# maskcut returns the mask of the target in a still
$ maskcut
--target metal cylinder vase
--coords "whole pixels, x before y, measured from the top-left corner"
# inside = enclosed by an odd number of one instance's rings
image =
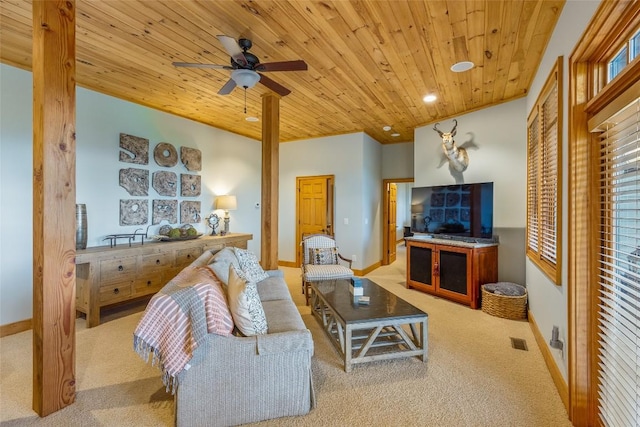
[[[85,249],[87,245],[87,221],[86,204],[76,204],[76,250],[81,249]]]

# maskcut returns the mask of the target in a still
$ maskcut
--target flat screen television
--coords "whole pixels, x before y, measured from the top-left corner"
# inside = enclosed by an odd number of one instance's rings
[[[493,182],[479,183],[418,187],[412,187],[411,198],[411,232],[445,236],[467,238],[493,238]]]

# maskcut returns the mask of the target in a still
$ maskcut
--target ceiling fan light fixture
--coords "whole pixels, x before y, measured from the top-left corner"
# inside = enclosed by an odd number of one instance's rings
[[[469,61],[461,61],[452,65],[450,69],[454,72],[462,72],[467,71],[473,68],[475,65],[473,62]]]
[[[260,79],[260,75],[256,72],[252,70],[244,69],[237,69],[232,71],[231,77],[236,83],[240,87],[247,89],[254,87]]]

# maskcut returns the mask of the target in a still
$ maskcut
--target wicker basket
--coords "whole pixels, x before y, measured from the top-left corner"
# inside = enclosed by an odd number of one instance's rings
[[[508,296],[493,293],[485,290],[485,285],[482,285],[482,311],[488,314],[499,317],[513,320],[526,319],[527,315],[526,307],[527,305],[527,292],[524,288],[524,295],[520,296]]]

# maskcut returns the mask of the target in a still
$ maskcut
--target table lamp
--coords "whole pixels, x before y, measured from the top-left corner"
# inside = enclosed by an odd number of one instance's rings
[[[229,210],[233,210],[237,209],[237,203],[236,196],[232,195],[223,195],[217,197],[216,202],[216,209],[224,210],[225,214],[224,219],[224,230],[220,233],[225,235],[229,233],[229,223],[230,219],[229,214]]]

